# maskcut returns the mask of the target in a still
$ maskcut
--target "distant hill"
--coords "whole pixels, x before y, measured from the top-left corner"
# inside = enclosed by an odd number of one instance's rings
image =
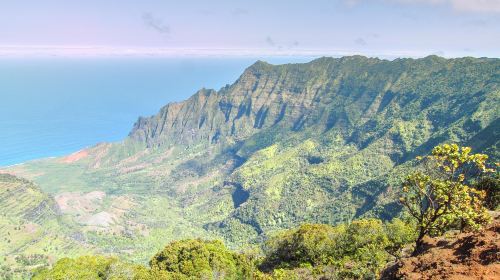
[[[6,174],[0,174],[0,265],[0,279],[10,279],[6,276],[18,268],[17,275],[28,277],[28,271],[24,269],[48,265],[49,260],[73,253],[77,254],[85,251],[77,242],[64,236],[69,230],[63,226],[64,222],[60,220],[60,210],[52,197],[44,193],[32,182]]]
[[[221,237],[232,247],[240,247],[257,242],[272,232],[308,222],[334,224],[360,217],[377,217],[388,219],[398,215],[401,207],[395,202],[400,180],[415,156],[427,153],[438,143],[453,142],[473,146],[475,152],[485,152],[498,159],[500,103],[500,59],[476,58],[445,59],[435,56],[418,59],[398,59],[391,61],[359,56],[338,58],[322,58],[303,64],[273,65],[260,61],[249,67],[235,83],[218,90],[202,89],[186,101],[165,105],[157,115],[139,119],[126,139],[118,143],[105,143],[63,158],[34,161],[6,170],[33,180],[45,191],[57,199],[62,214],[80,230],[77,238],[89,246],[144,262],[168,241],[188,237]]]

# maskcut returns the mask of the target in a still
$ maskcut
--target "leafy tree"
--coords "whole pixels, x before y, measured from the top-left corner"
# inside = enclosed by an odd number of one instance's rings
[[[415,225],[411,223],[402,220],[398,218],[396,218],[391,221],[392,222],[386,223],[385,228],[386,232],[389,242],[386,247],[386,251],[394,257],[399,259],[402,255],[402,249],[408,244],[412,243],[416,238]]]
[[[316,266],[328,263],[334,250],[335,244],[345,230],[345,227],[334,227],[322,224],[305,224],[296,229],[290,230],[273,237],[266,242],[265,249],[266,256],[261,266],[263,270],[272,270],[278,268],[293,268],[307,266]]]
[[[409,175],[403,183],[403,195],[400,200],[412,217],[416,220],[418,234],[416,240],[415,254],[422,244],[423,236],[441,234],[453,224],[460,223],[462,229],[478,229],[489,221],[489,216],[483,204],[485,193],[469,186],[472,179],[480,175],[494,171],[486,166],[487,155],[481,154],[471,154],[471,147],[460,147],[455,144],[444,144],[433,149],[431,154],[425,157],[420,157],[416,159],[423,162],[421,169]]]
[[[245,256],[235,253],[227,249],[221,241],[207,241],[199,239],[193,240],[185,240],[172,242],[150,260],[150,265],[153,270],[165,271],[186,277],[198,279],[250,279],[254,271],[253,265]]]

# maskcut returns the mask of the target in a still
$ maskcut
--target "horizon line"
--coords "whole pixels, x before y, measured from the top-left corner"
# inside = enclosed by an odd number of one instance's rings
[[[330,49],[322,48],[298,49],[241,48],[220,48],[166,47],[147,47],[125,46],[117,47],[101,45],[0,45],[0,58],[78,58],[135,57],[162,57],[166,58],[199,57],[213,58],[222,57],[289,57],[293,56],[314,57],[330,56],[337,57],[355,55],[362,55],[370,57],[389,58],[419,58],[431,55],[435,55],[447,58],[466,57],[490,57],[497,58],[497,56],[475,56],[461,52],[451,52],[448,54],[441,51],[411,51],[391,50],[387,51],[367,50]]]

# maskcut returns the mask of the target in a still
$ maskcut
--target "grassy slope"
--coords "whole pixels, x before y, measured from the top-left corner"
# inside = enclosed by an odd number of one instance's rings
[[[25,267],[29,269],[45,265],[50,261],[65,256],[75,256],[91,251],[83,245],[68,237],[71,233],[71,226],[65,222],[63,218],[59,216],[59,211],[53,198],[44,193],[35,185],[29,181],[5,174],[0,174],[0,237],[0,260],[1,274],[9,270],[21,269],[16,274],[22,278],[26,275]],[[38,256],[27,266],[21,262],[23,258],[28,258]]]

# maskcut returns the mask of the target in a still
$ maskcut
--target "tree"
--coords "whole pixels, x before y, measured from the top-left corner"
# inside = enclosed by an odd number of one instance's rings
[[[207,241],[199,239],[175,241],[169,244],[152,258],[150,262],[151,269],[154,271],[165,271],[170,273],[178,278],[213,279],[251,279],[254,271],[253,264],[244,256],[233,252],[226,248],[223,243],[217,240],[211,241]]]
[[[414,241],[416,237],[415,228],[414,224],[406,222],[398,218],[394,218],[391,222],[385,224],[385,229],[389,242],[386,248],[386,251],[395,258],[400,258],[402,255],[402,251],[406,246]]]
[[[343,226],[334,227],[329,225],[319,224],[304,224],[296,229],[288,230],[271,238],[266,242],[264,251],[266,256],[261,265],[261,269],[265,271],[270,271],[279,268],[294,268],[306,266],[315,266],[328,264],[332,258],[336,243],[347,229]]]
[[[416,158],[422,163],[419,170],[409,175],[402,185],[403,195],[400,200],[402,204],[416,221],[417,229],[416,247],[414,253],[421,247],[424,236],[441,234],[453,224],[460,224],[460,229],[476,230],[489,221],[489,216],[483,204],[485,193],[469,186],[472,180],[484,174],[495,171],[486,167],[488,156],[483,154],[471,154],[471,147],[460,147],[455,144],[444,144],[433,149],[430,155]]]

